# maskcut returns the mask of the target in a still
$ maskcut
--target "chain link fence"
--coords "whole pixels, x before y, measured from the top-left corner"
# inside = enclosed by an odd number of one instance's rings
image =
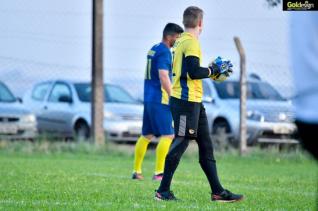
[[[207,82],[205,86],[205,102],[211,126],[211,132],[224,130],[233,134],[237,140],[238,134],[239,101],[238,99],[239,59],[233,40],[234,35],[240,37],[247,56],[247,73],[249,82],[248,87],[248,119],[250,126],[257,124],[259,128],[249,127],[249,137],[261,135],[265,138],[286,138],[291,139],[291,126],[287,124],[291,115],[291,106],[288,100],[293,94],[292,78],[289,64],[288,45],[288,14],[282,11],[280,7],[270,7],[267,1],[263,0],[253,1],[227,1],[212,0],[190,1],[178,0],[173,2],[166,0],[160,2],[151,0],[122,1],[104,0],[104,77],[106,83],[118,85],[130,93],[134,98],[142,100],[143,94],[143,80],[147,52],[153,44],[160,42],[164,25],[169,22],[174,22],[182,25],[182,14],[184,9],[191,5],[196,5],[204,9],[204,30],[200,39],[203,53],[203,60],[202,64],[206,65],[214,58],[220,55],[233,61],[235,68],[235,73],[232,79],[235,83],[223,85]],[[52,1],[44,0],[32,0],[28,1],[16,0],[6,0],[1,3],[0,14],[0,78],[12,91],[16,96],[26,99],[26,93],[33,88],[35,84],[50,80],[67,80],[73,82],[91,82],[92,24],[92,2],[87,0]],[[104,115],[109,117],[111,122],[120,119],[127,122],[141,119],[140,114],[131,108],[114,108]],[[113,133],[113,138],[117,140],[123,137],[133,140],[137,137],[137,133],[140,123],[126,126],[127,131],[122,131],[121,135]],[[66,107],[57,103],[54,107],[61,107],[60,113]],[[68,123],[75,124],[76,120],[71,119]],[[26,104],[27,109],[35,110]],[[87,126],[91,125],[88,120]]]

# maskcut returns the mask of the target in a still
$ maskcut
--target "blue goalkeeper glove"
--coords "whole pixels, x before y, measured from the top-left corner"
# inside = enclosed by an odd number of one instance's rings
[[[224,60],[223,58],[219,57],[218,56],[215,60],[210,63],[209,68],[211,71],[211,78],[216,81],[223,81],[227,79],[233,72],[232,68],[233,66],[233,64],[228,60]]]

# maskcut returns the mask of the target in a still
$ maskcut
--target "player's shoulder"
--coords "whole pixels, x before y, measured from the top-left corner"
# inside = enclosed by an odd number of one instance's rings
[[[161,43],[157,46],[156,55],[159,56],[167,56],[171,54],[171,53],[170,49],[163,43]]]
[[[161,42],[158,46],[158,49],[162,52],[170,52],[170,49],[166,46],[167,45]]]
[[[193,47],[199,47],[200,45],[199,46],[199,41],[188,33],[184,33],[186,34],[182,34],[182,35],[176,42],[174,47],[183,46],[181,47],[186,48],[190,46]]]
[[[179,39],[184,41],[185,42],[198,42],[198,39],[196,38],[191,34],[187,32],[183,33],[182,35]]]
[[[153,45],[151,49],[149,50],[148,55],[153,56],[157,56],[162,54],[166,54],[170,53],[170,52],[169,48],[164,45],[166,44],[160,43]]]
[[[158,50],[158,45],[160,44],[156,44],[152,46],[148,52],[147,55],[152,57],[156,55],[154,54],[156,54]]]
[[[159,49],[160,45],[160,43],[158,43],[154,44],[151,48],[153,50]]]
[[[190,38],[185,39],[183,44],[186,46],[195,46],[199,47],[200,45],[198,40],[192,37],[188,37]]]

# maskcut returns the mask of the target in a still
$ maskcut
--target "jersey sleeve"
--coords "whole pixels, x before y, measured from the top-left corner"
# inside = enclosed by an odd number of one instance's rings
[[[163,52],[158,55],[158,59],[157,62],[158,60],[157,66],[158,64],[158,70],[161,69],[165,70],[170,71],[171,67],[171,53],[168,51],[164,51],[166,52]]]
[[[194,56],[200,58],[200,46],[198,41],[193,39],[191,39],[186,41],[185,50],[184,48],[185,57],[190,56]]]

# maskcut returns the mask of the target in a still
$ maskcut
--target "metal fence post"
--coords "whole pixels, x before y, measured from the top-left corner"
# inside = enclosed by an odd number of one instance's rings
[[[234,41],[240,57],[240,155],[242,155],[246,153],[247,149],[247,128],[246,121],[247,113],[246,109],[247,89],[246,68],[246,57],[244,49],[242,45],[239,37],[234,37]]]
[[[92,39],[92,96],[91,113],[92,125],[91,132],[91,136],[97,145],[101,145],[104,144],[104,129],[103,125],[104,117],[104,100],[103,65],[103,0],[94,0],[92,5],[93,9],[93,16]]]

